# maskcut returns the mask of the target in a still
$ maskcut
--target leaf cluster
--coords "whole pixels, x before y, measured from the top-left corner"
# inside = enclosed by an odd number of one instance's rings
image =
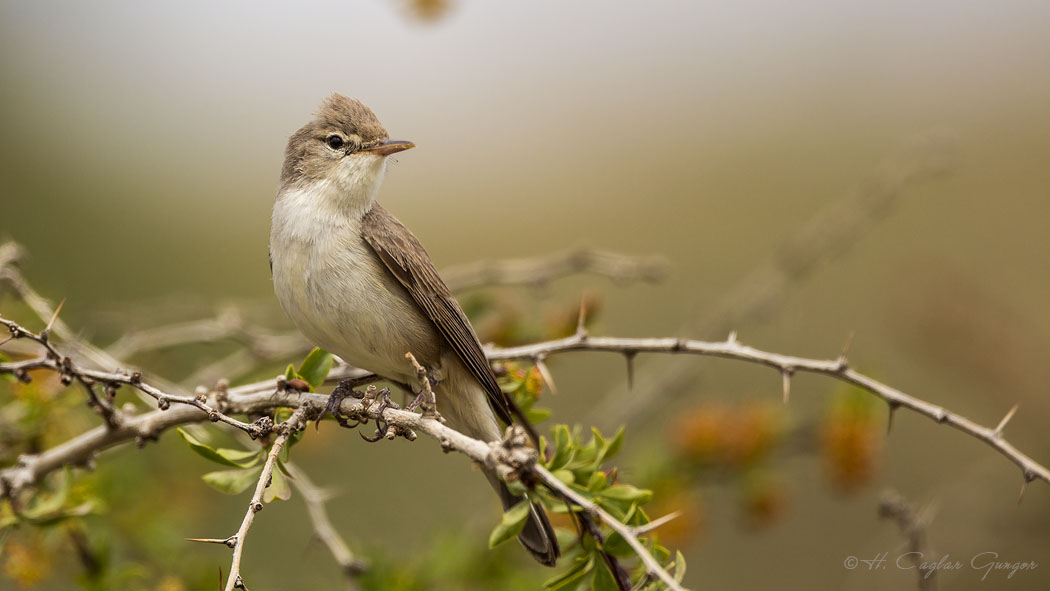
[[[645,526],[651,521],[643,506],[652,499],[652,492],[622,481],[616,467],[607,464],[623,447],[624,429],[619,429],[611,438],[592,428],[587,436],[580,427],[572,429],[559,423],[552,430],[550,439],[541,436],[541,462],[546,469],[581,496],[603,509],[623,524],[633,527]],[[597,534],[580,520],[591,519],[581,508],[563,499],[552,491],[538,488],[529,495],[533,501],[539,500],[549,511],[574,529],[559,528],[559,536],[566,551],[563,560],[566,570],[544,582],[544,588],[553,591],[565,591],[581,589],[614,590],[621,589],[608,563],[614,559],[626,568],[635,588],[660,589],[664,586],[657,581],[647,581],[646,569],[625,539],[605,524],[595,524]],[[495,546],[513,538],[522,530],[528,515],[528,502],[524,501],[507,510],[490,535],[490,545]],[[680,553],[674,555],[657,541],[655,534],[641,536],[641,541],[660,563],[668,566],[680,580],[685,571],[685,563]],[[525,486],[518,481],[508,485],[514,493],[525,494]]]

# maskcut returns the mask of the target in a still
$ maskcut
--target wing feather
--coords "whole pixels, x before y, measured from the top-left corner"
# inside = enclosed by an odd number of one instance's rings
[[[404,286],[420,309],[431,322],[468,370],[483,387],[497,416],[506,424],[510,424],[512,410],[524,423],[524,418],[514,404],[498,385],[478,338],[465,314],[441,278],[423,247],[407,228],[376,202],[364,217],[362,227],[363,238],[395,278]],[[526,428],[532,433],[531,426],[525,424]]]

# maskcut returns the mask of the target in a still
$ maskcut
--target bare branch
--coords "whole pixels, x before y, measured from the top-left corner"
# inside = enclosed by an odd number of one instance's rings
[[[266,360],[282,358],[308,346],[308,342],[299,334],[274,334],[248,324],[236,308],[230,307],[211,318],[159,326],[143,330],[125,333],[105,350],[116,359],[126,359],[135,354],[190,344],[231,340],[244,345],[246,351],[261,360]]]
[[[355,590],[357,577],[368,569],[368,561],[354,554],[332,524],[325,508],[327,495],[313,483],[306,472],[290,461],[284,465],[292,477],[291,482],[302,496],[318,539],[327,547],[344,575],[348,591]]]
[[[880,519],[891,519],[895,521],[901,533],[905,538],[907,546],[907,552],[916,570],[919,591],[934,591],[938,588],[936,564],[927,547],[926,530],[929,521],[913,505],[895,491],[885,491],[878,507],[878,514]]]
[[[290,437],[295,433],[304,429],[307,423],[306,416],[309,409],[306,405],[299,407],[287,420],[276,427],[277,435],[268,453],[254,492],[241,525],[236,534],[230,538],[233,542],[233,556],[225,591],[232,591],[236,589],[243,589],[244,585],[240,573],[240,564],[248,531],[252,524],[255,514],[263,509],[263,494],[266,488],[270,486],[278,456]]]
[[[576,274],[590,274],[606,277],[619,282],[637,280],[651,282],[660,280],[667,274],[668,262],[660,256],[635,257],[594,249],[582,248],[539,257],[493,261],[484,261],[456,266],[442,270],[442,277],[453,292],[485,286],[527,285],[538,288],[545,287],[557,279]]]

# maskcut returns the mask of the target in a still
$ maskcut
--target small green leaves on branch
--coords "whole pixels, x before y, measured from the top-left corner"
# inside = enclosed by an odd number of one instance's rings
[[[500,522],[492,531],[489,538],[489,547],[493,548],[500,544],[517,536],[522,530],[530,513],[531,506],[529,500],[523,500],[505,511]]]
[[[586,581],[592,589],[682,589],[679,584],[684,573],[684,561],[659,544],[648,525],[652,522],[642,507],[652,498],[652,492],[619,481],[617,468],[605,465],[622,449],[624,432],[622,428],[610,439],[594,428],[586,438],[583,429],[557,425],[552,428],[551,438],[541,437],[541,458],[530,474],[507,480],[512,491],[518,494],[526,492],[523,481],[544,483],[547,488],[536,486],[531,494],[531,500],[542,502],[550,512],[568,515],[575,528],[576,541],[566,546],[565,559],[568,569],[544,583],[546,590],[576,589]],[[507,510],[489,537],[491,547],[513,538],[522,529],[528,514],[528,501],[523,501]]]
[[[284,375],[286,384],[296,390],[314,392],[316,388],[323,384],[333,365],[334,359],[330,353],[319,348],[313,348],[301,364],[298,370],[290,363],[287,368]]]

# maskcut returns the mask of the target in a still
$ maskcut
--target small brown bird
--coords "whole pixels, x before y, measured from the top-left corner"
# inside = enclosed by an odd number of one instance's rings
[[[427,252],[409,230],[375,201],[385,172],[387,157],[415,146],[409,142],[392,140],[371,110],[359,101],[335,93],[324,101],[316,117],[293,134],[289,140],[272,219],[270,254],[275,293],[284,311],[311,341],[350,363],[420,392],[421,384],[404,355],[413,353],[434,381],[438,409],[454,430],[490,442],[502,437],[498,418],[509,425],[516,407],[499,386],[472,326],[438,274]],[[519,541],[541,564],[553,566],[560,554],[556,536],[542,508],[534,503]],[[493,472],[484,472],[506,509],[520,501]]]

